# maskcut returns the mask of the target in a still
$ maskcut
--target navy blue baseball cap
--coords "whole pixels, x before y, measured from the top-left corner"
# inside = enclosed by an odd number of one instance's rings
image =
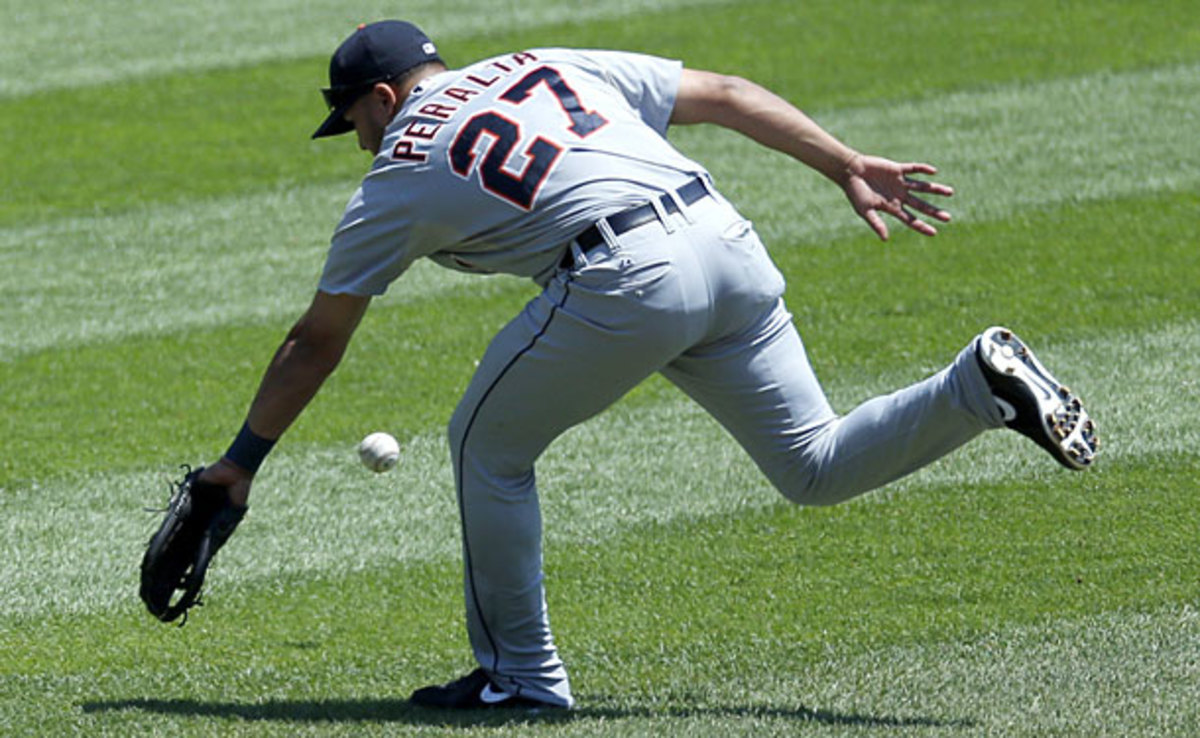
[[[388,20],[359,26],[357,30],[341,44],[331,57],[329,72],[330,86],[321,90],[330,113],[311,138],[317,138],[342,134],[353,130],[353,125],[344,119],[344,114],[360,96],[369,91],[375,84],[393,79],[407,71],[429,62],[442,62],[435,45],[424,32],[411,23],[395,20]]]

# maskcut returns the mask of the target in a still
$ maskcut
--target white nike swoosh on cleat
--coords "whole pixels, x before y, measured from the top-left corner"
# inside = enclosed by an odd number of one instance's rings
[[[495,690],[492,684],[488,682],[482,690],[479,696],[481,701],[487,704],[496,704],[504,701],[510,699],[511,695],[500,691]]]
[[[1015,407],[1008,402],[998,397],[993,396],[993,399],[1001,413],[1004,422],[1011,422],[1017,418],[1017,413]]]
[[[1027,382],[1042,394],[1044,400],[1054,400],[1055,394],[1052,390],[1043,384],[1041,380],[1037,382]]]

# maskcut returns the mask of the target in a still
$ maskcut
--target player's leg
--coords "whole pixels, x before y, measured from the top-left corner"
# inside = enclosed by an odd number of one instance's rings
[[[803,345],[781,301],[738,335],[723,338],[714,349],[700,346],[674,361],[663,373],[706,408],[741,444],[773,483],[791,501],[811,505],[834,504],[883,485],[917,469],[955,449],[989,427],[1000,426],[1000,418],[970,347],[962,352],[951,365],[934,376],[899,391],[869,400],[841,418],[831,410],[813,373]]]
[[[496,686],[508,693],[562,706],[571,704],[570,687],[551,635],[542,586],[541,523],[534,472],[534,460],[563,431],[602,410],[680,351],[684,338],[677,313],[678,277],[668,261],[628,252],[617,262],[596,265],[574,275],[561,274],[493,339],[450,423],[450,444],[462,518],[468,631],[475,655]]]
[[[965,349],[948,368],[930,378],[889,395],[867,401],[844,417],[838,417],[829,405],[809,363],[805,348],[781,299],[782,285],[777,271],[752,228],[744,221],[734,221],[722,231],[720,243],[689,251],[702,265],[694,271],[705,274],[713,308],[709,333],[666,367],[662,372],[708,410],[733,434],[777,487],[791,500],[805,504],[833,504],[880,486],[933,461],[991,427],[1001,426],[1001,418],[973,348]],[[774,288],[755,291],[755,284]]]

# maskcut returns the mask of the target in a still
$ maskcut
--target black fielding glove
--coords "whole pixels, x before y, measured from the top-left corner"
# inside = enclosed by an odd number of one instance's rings
[[[232,534],[246,513],[247,506],[235,504],[231,501],[226,487],[197,481],[204,467],[193,469],[184,466],[186,473],[182,480],[172,484],[172,492],[162,523],[149,542],[141,566],[140,595],[150,613],[163,622],[170,622],[183,615],[185,624],[188,609],[200,603],[198,599],[207,570],[214,556]]]

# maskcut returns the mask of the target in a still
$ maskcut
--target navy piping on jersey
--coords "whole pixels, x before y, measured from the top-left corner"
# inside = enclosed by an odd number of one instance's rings
[[[463,488],[465,449],[472,429],[482,407],[492,392],[512,367],[535,346],[538,340],[543,337],[569,297],[569,276],[561,300],[553,306],[545,322],[525,347],[518,351],[508,362],[481,396],[468,421],[459,446],[457,477],[457,492],[464,547],[465,569],[471,596],[482,627],[493,653],[493,662],[490,671],[497,673],[500,659],[500,650],[492,634],[476,591],[463,496]]]

